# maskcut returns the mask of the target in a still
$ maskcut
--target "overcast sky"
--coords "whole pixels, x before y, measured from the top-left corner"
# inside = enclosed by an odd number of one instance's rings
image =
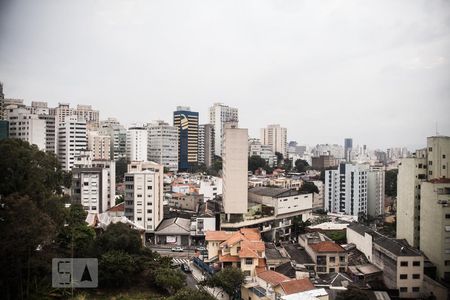
[[[260,127],[276,122],[288,128],[288,140],[297,140],[300,144],[335,143],[342,144],[345,137],[353,137],[355,144],[365,144],[373,148],[405,145],[411,148],[424,146],[426,136],[435,134],[437,121],[440,133],[450,135],[450,1],[417,0],[327,1],[314,0],[252,1],[206,1],[54,0],[0,0],[0,79],[4,84],[6,97],[45,101],[53,106],[60,102],[76,104],[90,104],[100,111],[101,118],[114,116],[125,124],[162,119],[172,123],[172,113],[177,105],[187,105],[200,113],[201,122],[208,122],[208,107],[217,101],[239,108],[240,126],[249,128],[250,135],[258,137]]]

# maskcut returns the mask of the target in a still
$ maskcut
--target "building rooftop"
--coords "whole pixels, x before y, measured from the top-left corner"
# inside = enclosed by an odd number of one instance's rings
[[[249,190],[249,193],[252,193],[257,195],[264,196],[274,197],[276,198],[281,197],[294,196],[299,194],[299,192],[298,191],[286,188],[268,187],[254,187]]]
[[[322,242],[311,244],[308,245],[316,252],[322,253],[333,252],[345,252],[345,249],[343,248],[339,245],[332,241],[322,241]]]
[[[284,248],[290,257],[292,259],[298,264],[304,265],[305,264],[314,264],[314,262],[310,256],[309,256],[304,248],[297,244],[288,244],[284,245]]]
[[[302,278],[304,279],[300,279],[285,281],[280,283],[281,288],[283,289],[286,295],[288,295],[306,291],[310,290],[315,289],[315,287],[309,279],[310,278]]]
[[[177,217],[176,218],[172,218],[163,220],[157,228],[155,234],[175,234],[173,235],[180,234],[190,234],[190,223],[191,223],[190,219],[186,219]]]
[[[279,284],[284,281],[290,280],[290,278],[284,275],[277,272],[271,270],[267,270],[267,271],[257,274],[258,277],[272,285],[275,286]]]
[[[291,278],[296,278],[296,269],[293,267],[291,262],[289,260],[288,262],[281,264],[276,267],[275,266],[275,271],[284,275]]]

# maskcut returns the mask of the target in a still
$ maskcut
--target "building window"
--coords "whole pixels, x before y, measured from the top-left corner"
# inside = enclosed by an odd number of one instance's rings
[[[407,274],[400,274],[400,279],[404,280],[408,278]]]
[[[413,279],[420,279],[420,274],[413,274],[412,278],[413,276]]]
[[[334,263],[335,261],[335,257],[333,256],[331,257],[329,257],[329,259],[330,263]]]
[[[450,260],[445,260],[445,266],[450,266]]]
[[[420,264],[421,266],[420,261],[413,261],[413,266],[420,266]]]
[[[446,157],[445,153],[444,155],[443,153],[442,158],[445,159]]]
[[[408,289],[407,287],[400,287],[400,289],[399,289],[401,293],[405,293],[409,290]]]
[[[413,287],[412,290],[414,292],[420,292],[420,287]]]
[[[446,169],[446,166],[444,165],[441,167],[444,169]]]
[[[400,266],[405,267],[407,267],[408,266],[408,262],[406,261],[401,261],[400,264]]]
[[[429,147],[428,150],[430,152],[432,152],[432,147]]]
[[[251,258],[246,258],[245,260],[245,264],[248,265],[252,265],[253,263],[253,259]]]
[[[317,267],[317,272],[321,272],[322,273],[326,272],[326,267]]]
[[[138,216],[137,221],[142,221],[142,219],[143,218],[139,217]]]
[[[148,190],[152,190],[152,186],[148,186],[147,188]]]
[[[345,262],[345,256],[341,256],[339,257],[340,261],[341,262]]]
[[[335,268],[330,268],[329,271],[330,273],[334,273],[335,272]]]
[[[345,267],[340,267],[339,270],[340,273],[344,273],[346,271]]]
[[[149,209],[148,208],[147,213],[152,213],[152,211],[153,210]]]

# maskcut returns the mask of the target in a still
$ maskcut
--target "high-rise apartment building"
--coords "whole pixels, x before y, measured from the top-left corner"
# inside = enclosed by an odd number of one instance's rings
[[[109,135],[111,138],[110,148],[111,159],[115,161],[126,157],[126,139],[127,131],[125,127],[119,123],[118,119],[112,118],[108,118],[108,119],[100,122],[99,134],[104,135]]]
[[[75,113],[78,117],[82,117],[86,122],[87,129],[90,130],[97,130],[99,127],[99,111],[97,110],[92,109],[92,105],[77,105],[76,110],[75,108]]]
[[[84,119],[80,118],[75,115],[65,117],[64,122],[59,123],[58,131],[57,154],[59,160],[64,170],[71,170],[74,165],[76,156],[80,155],[82,151],[87,149],[87,141],[86,122]]]
[[[129,161],[147,161],[148,143],[148,130],[143,126],[139,126],[135,125],[128,128],[126,135],[126,156]]]
[[[110,149],[111,151],[111,136],[107,135],[100,134],[99,131],[88,131],[88,148],[92,153],[92,159],[95,160],[110,160],[111,158]]]
[[[329,212],[338,213],[343,213],[349,215],[358,216],[359,213],[367,214],[367,202],[368,193],[367,189],[368,185],[368,167],[364,165],[356,165],[341,163],[339,166],[338,170],[331,170],[325,171],[325,207]]]
[[[262,145],[270,146],[273,152],[278,152],[282,154],[284,158],[287,158],[287,129],[282,127],[277,124],[272,125],[268,125],[267,128],[261,128],[261,141]]]
[[[147,125],[148,135],[148,160],[155,162],[172,171],[178,171],[178,129],[174,126],[172,126],[167,123],[159,120],[154,122]]]
[[[41,150],[44,151],[46,150],[46,121],[40,119],[38,115],[30,113],[26,108],[22,107],[18,107],[15,105],[9,105],[6,109],[5,113],[5,117],[9,124],[9,137],[23,140],[35,145]]]
[[[353,142],[352,138],[345,138],[344,141],[344,149],[345,159],[347,162],[351,162],[352,156],[351,158],[353,146]]]
[[[178,169],[182,171],[190,170],[198,164],[198,146],[199,116],[198,112],[191,111],[189,107],[178,106],[174,114],[173,124],[177,128],[178,132]]]
[[[449,170],[450,136],[433,136],[427,138],[427,147],[421,150],[417,150],[414,156],[410,158],[403,158],[399,167],[397,199],[397,237],[406,239],[410,243],[417,247],[436,265],[438,278],[450,284],[450,249],[448,241],[450,241],[450,174]]]
[[[128,166],[128,172],[124,175],[125,183],[125,216],[133,222],[145,229],[147,233],[153,233],[163,218],[163,166],[153,162],[131,162]]]
[[[199,144],[198,157],[199,163],[205,164],[208,168],[211,166],[214,160],[215,150],[215,135],[214,126],[211,124],[204,124],[199,126]]]
[[[373,217],[376,217],[384,214],[385,192],[385,171],[383,166],[378,165],[370,166],[369,171],[367,175],[367,214]]]
[[[246,129],[237,128],[237,124],[227,123],[225,129],[223,143],[223,207],[228,220],[232,220],[241,218],[243,214],[247,213],[248,203],[248,130]]]
[[[215,155],[222,156],[223,141],[224,133],[224,127],[226,123],[238,124],[239,119],[238,116],[238,109],[231,107],[225,105],[221,103],[214,103],[214,105],[209,108],[209,123],[214,126],[214,131],[215,137],[214,139]]]
[[[111,207],[115,205],[115,162],[108,160],[92,160],[91,154],[87,151],[83,154],[87,156],[83,163],[76,162],[74,167],[72,170],[72,178],[71,195],[73,203],[81,204],[85,210],[91,213],[103,213]],[[80,160],[84,158],[78,156]]]
[[[273,167],[276,165],[277,161],[277,157],[273,151],[272,152],[272,147],[267,145],[262,145],[260,140],[255,138],[250,138],[248,141],[248,155],[249,157],[254,156],[259,156],[266,161],[269,166]]]

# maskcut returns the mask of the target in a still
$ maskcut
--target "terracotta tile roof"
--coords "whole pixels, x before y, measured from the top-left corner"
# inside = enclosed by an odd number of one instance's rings
[[[266,267],[256,267],[255,270],[257,275],[263,272],[264,272],[268,271],[266,269]]]
[[[116,205],[107,210],[109,212],[123,212],[124,210],[124,202],[121,203]]]
[[[280,284],[286,295],[294,294],[295,293],[304,292],[310,290],[315,289],[315,287],[312,283],[309,278],[305,278],[303,279],[292,280],[281,282]]]
[[[241,248],[245,248],[244,247],[260,252],[266,251],[265,250],[265,246],[264,242],[260,241],[247,241],[245,240],[241,242]]]
[[[258,261],[258,269],[259,267],[263,267],[265,268],[267,266],[265,258],[259,258]]]
[[[257,274],[258,277],[272,285],[275,286],[286,280],[290,280],[290,278],[284,275],[274,271],[270,270]]]
[[[331,241],[324,241],[317,243],[308,245],[316,252],[345,252],[345,249],[343,248],[339,245]]]
[[[252,240],[257,241],[261,239],[261,236],[259,230],[256,228],[241,228],[240,231],[248,240]]]
[[[236,256],[227,255],[223,256],[219,254],[219,261],[222,262],[240,262],[240,258]]]
[[[257,252],[251,249],[247,248],[241,248],[241,250],[239,252],[239,257],[242,258],[257,258],[259,257]]]
[[[228,247],[232,246],[238,242],[239,242],[245,239],[245,237],[239,232],[234,232],[232,235],[227,238],[224,242],[220,244],[220,247],[223,247],[228,246]]]
[[[231,233],[224,231],[206,231],[205,236],[206,241],[224,241],[230,237],[231,235]]]

